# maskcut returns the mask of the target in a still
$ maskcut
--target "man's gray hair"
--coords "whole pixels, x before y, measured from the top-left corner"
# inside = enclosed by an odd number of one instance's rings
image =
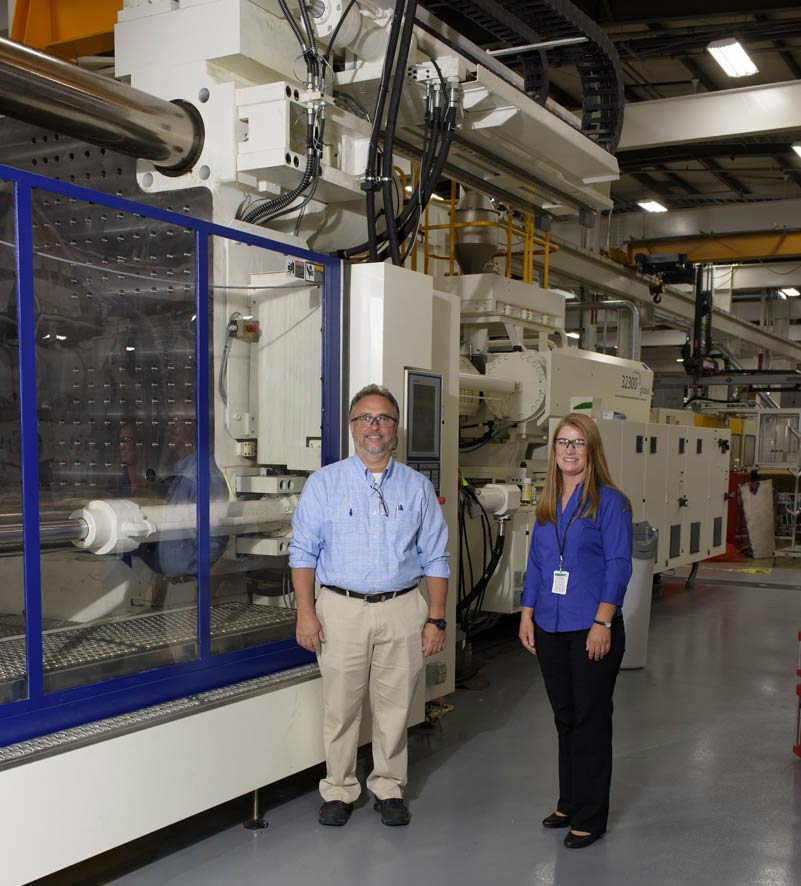
[[[380,396],[388,400],[391,404],[395,411],[395,417],[400,419],[400,411],[398,403],[395,397],[386,387],[375,384],[369,384],[364,387],[355,394],[350,403],[348,415],[352,415],[354,409],[359,401],[366,397],[375,395]]]

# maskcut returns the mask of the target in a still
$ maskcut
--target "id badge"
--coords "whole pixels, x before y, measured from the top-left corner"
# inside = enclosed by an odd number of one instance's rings
[[[568,586],[569,572],[561,570],[555,570],[553,576],[552,593],[560,595],[566,595]]]

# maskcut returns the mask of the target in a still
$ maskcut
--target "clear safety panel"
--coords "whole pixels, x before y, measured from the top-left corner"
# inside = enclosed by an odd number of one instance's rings
[[[296,614],[288,561],[292,514],[307,473],[321,466],[322,273],[318,266],[288,260],[285,254],[213,236],[209,241],[209,254],[214,270],[209,296],[211,388],[214,392],[210,432],[215,455],[210,475],[211,651],[217,654],[295,637]]]
[[[22,546],[22,469],[19,397],[19,361],[17,323],[17,282],[15,248],[15,203],[12,184],[0,181],[0,321],[0,596],[0,704],[26,697],[28,693]]]
[[[164,666],[197,657],[197,574],[195,352],[195,235],[190,229],[35,189],[33,193],[34,281],[38,411],[44,679],[45,690],[50,692]]]

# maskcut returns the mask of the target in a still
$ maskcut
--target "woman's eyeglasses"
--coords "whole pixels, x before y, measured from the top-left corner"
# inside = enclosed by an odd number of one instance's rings
[[[579,449],[584,449],[586,446],[586,442],[583,438],[569,439],[560,437],[555,439],[555,445],[558,450],[566,451],[572,448],[575,451]]]

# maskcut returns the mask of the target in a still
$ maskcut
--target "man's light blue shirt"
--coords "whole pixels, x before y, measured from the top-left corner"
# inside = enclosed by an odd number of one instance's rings
[[[448,530],[432,484],[426,477],[391,458],[378,483],[359,457],[355,455],[317,471],[308,478],[293,518],[293,538],[290,544],[290,566],[294,568],[314,568],[319,584],[341,587],[364,594],[394,591],[415,585],[422,576],[448,578],[449,572],[447,547]]]

